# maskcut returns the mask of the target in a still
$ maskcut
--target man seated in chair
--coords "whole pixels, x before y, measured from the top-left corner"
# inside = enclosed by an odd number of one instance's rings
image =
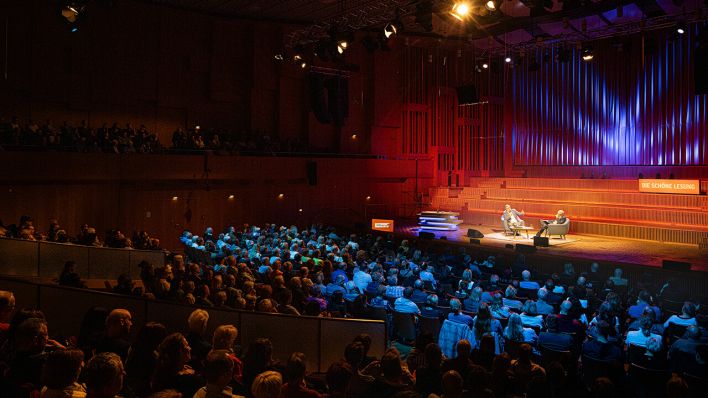
[[[510,231],[511,231],[513,227],[520,226],[524,226],[525,224],[521,217],[525,214],[523,210],[520,212],[515,209],[512,209],[510,205],[506,203],[505,209],[501,217],[501,219],[504,223],[505,228]]]
[[[541,220],[542,225],[538,232],[537,231],[536,236],[540,237],[548,228],[549,223],[550,224],[563,224],[567,221],[565,214],[563,210],[558,210],[558,211],[554,220]]]

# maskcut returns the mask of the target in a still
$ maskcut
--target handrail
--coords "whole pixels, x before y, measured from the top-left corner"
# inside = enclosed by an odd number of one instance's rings
[[[360,333],[368,333],[372,338],[371,354],[378,357],[384,354],[387,339],[385,322],[377,320],[325,318],[317,317],[255,312],[225,308],[201,307],[210,314],[208,334],[221,324],[234,324],[239,330],[237,343],[245,347],[259,337],[271,338],[274,348],[274,357],[285,362],[292,351],[303,351],[308,359],[308,368],[322,372],[326,371],[328,366],[340,358],[344,347]],[[101,306],[108,309],[123,308],[130,310],[136,326],[131,333],[136,334],[143,322],[151,321],[163,323],[170,332],[187,332],[187,316],[198,307],[162,300],[153,300],[93,290],[51,285],[29,281],[14,277],[0,275],[0,289],[13,291],[19,307],[33,307],[44,311],[51,335],[59,337],[77,336],[82,319],[87,310],[94,306]]]
[[[75,269],[83,279],[116,279],[121,274],[125,273],[135,278],[139,276],[140,271],[138,265],[141,261],[145,260],[156,265],[163,265],[165,258],[164,252],[160,251],[98,247],[41,241],[33,241],[11,238],[0,238],[0,274],[49,278],[58,277],[66,261],[72,261],[76,263]]]

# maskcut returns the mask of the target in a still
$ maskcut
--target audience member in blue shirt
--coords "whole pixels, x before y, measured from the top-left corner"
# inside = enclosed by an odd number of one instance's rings
[[[459,299],[453,298],[450,302],[450,307],[452,312],[448,314],[448,320],[458,323],[466,324],[471,327],[473,324],[473,317],[466,314],[461,313],[461,309],[462,305]]]

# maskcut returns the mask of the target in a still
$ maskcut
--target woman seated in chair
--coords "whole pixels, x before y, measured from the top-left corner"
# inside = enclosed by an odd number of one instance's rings
[[[563,224],[565,223],[567,219],[563,210],[558,210],[554,220],[541,220],[542,225],[538,232],[537,231],[536,236],[540,237],[548,228],[549,223],[550,224]]]

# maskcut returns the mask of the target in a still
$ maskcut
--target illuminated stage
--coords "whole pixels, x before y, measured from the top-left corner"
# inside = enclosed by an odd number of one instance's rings
[[[663,259],[686,262],[692,265],[691,270],[708,272],[708,253],[695,245],[672,243],[664,243],[614,237],[607,237],[585,234],[576,234],[570,233],[568,237],[572,242],[556,245],[552,243],[557,239],[551,239],[551,247],[537,247],[537,254],[542,255],[577,258],[581,259],[598,261],[601,265],[631,264],[661,267]],[[467,229],[472,228],[482,232],[486,237],[480,239],[480,246],[486,248],[505,249],[508,244],[514,245],[519,244],[533,245],[532,240],[520,239],[516,241],[507,241],[486,236],[502,232],[501,226],[496,227],[465,224],[461,224],[457,231],[428,231],[434,234],[437,241],[444,236],[450,243],[470,245],[470,240],[467,236]],[[396,234],[418,237],[418,227],[415,220],[406,221],[401,220],[396,223]]]

